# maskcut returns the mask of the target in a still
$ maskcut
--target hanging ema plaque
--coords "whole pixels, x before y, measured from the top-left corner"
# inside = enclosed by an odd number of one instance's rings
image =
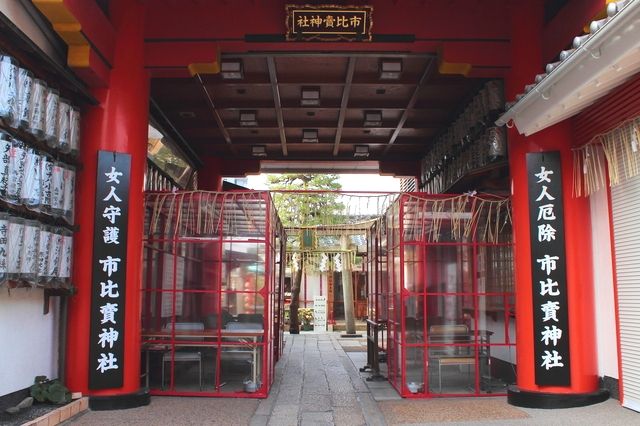
[[[98,155],[92,275],[92,300],[90,321],[89,382],[89,389],[103,389],[121,387],[123,383],[124,357],[126,266],[127,233],[130,173],[130,155],[112,152],[100,151]]]
[[[535,381],[538,386],[570,386],[570,367],[568,313],[562,185],[560,155],[558,151],[553,152],[527,153],[527,162],[531,250],[532,279],[533,289],[533,314],[535,366]]]
[[[290,41],[371,41],[372,16],[373,6],[308,5],[285,5],[287,31],[286,38]]]

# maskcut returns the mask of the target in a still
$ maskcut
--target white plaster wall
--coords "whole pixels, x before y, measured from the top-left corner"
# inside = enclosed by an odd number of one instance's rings
[[[59,64],[66,65],[64,52],[58,52],[42,30],[36,24],[28,12],[19,0],[0,0],[0,12],[7,16],[11,21],[15,25],[24,33],[46,54]]]
[[[609,220],[609,211],[607,195],[607,189],[605,188],[591,195],[590,199],[592,230],[592,245],[596,333],[596,342],[598,361],[598,375],[607,376],[618,379],[618,361],[615,314],[615,304],[613,288],[613,278],[612,257]]]
[[[29,387],[37,375],[45,375],[50,378],[56,378],[58,374],[58,349],[59,301],[57,297],[50,298],[50,309],[49,314],[43,315],[44,290],[40,289],[13,289],[9,292],[6,288],[1,288],[0,293],[0,337],[2,341],[0,345],[0,396]]]
[[[320,296],[320,274],[316,273],[307,273],[306,276],[306,300],[308,300],[307,307],[312,308],[313,306],[313,300],[314,296]],[[327,296],[327,278],[326,274],[323,274],[322,281],[322,295]],[[305,297],[304,290],[304,276],[301,291],[300,298],[302,301]],[[301,306],[305,306],[302,303]]]
[[[490,337],[491,343],[506,343],[505,332],[504,318],[500,318],[494,321],[491,317],[487,317],[485,326],[485,329],[493,333]],[[491,357],[499,359],[515,365],[516,363],[516,347],[515,346],[491,346]],[[516,335],[515,318],[511,318],[509,322],[509,335],[510,343],[515,343]]]

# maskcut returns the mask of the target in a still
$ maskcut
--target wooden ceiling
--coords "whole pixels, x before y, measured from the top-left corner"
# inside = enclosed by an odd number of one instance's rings
[[[485,80],[438,74],[435,55],[426,54],[334,53],[247,53],[223,56],[222,60],[241,60],[244,78],[235,80],[224,79],[221,74],[198,75],[188,78],[152,78],[151,95],[154,102],[186,144],[199,156],[209,155],[231,160],[252,159],[254,146],[264,147],[267,155],[260,159],[293,161],[392,160],[419,160],[428,149],[434,138],[447,128],[467,102],[483,84]],[[380,63],[389,59],[402,61],[402,71],[398,79],[380,79]],[[303,87],[319,88],[321,103],[317,106],[301,106],[301,92]],[[255,111],[257,125],[244,127],[240,122],[240,112]],[[383,123],[365,125],[365,111],[380,111]],[[318,142],[302,142],[303,129],[317,130]],[[369,157],[354,158],[355,145],[368,146]]]

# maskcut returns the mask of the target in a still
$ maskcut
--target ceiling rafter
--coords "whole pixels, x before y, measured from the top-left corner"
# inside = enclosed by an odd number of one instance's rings
[[[383,153],[383,156],[387,154],[395,142],[407,119],[410,111],[417,102],[420,90],[423,85],[434,72],[436,68],[435,66],[436,60],[432,58],[428,60],[427,64],[405,109],[400,119],[396,128],[390,138],[388,144]]]
[[[283,157],[288,155],[286,136],[280,95],[274,58],[268,55],[267,60],[268,70],[273,94],[273,98],[276,114]]]
[[[347,70],[340,109],[336,133],[333,152],[333,156],[338,156],[340,142],[347,109],[348,102],[355,70],[356,57],[349,57]]]
[[[226,128],[218,110],[216,107],[212,97],[202,79],[199,73],[194,76],[198,81],[204,93],[206,98],[212,114],[224,138],[226,143],[230,146],[230,149],[235,156],[236,151],[232,143],[232,140],[228,131]]]

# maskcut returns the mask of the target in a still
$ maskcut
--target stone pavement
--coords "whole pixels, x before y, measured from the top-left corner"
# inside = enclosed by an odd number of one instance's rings
[[[293,425],[385,425],[386,423],[369,389],[361,378],[359,373],[338,342],[339,335],[334,333],[320,334],[311,334],[288,335],[284,355],[277,367],[276,380],[269,396],[266,400],[261,401],[251,421],[251,425],[275,425],[280,426]]]
[[[429,400],[402,400],[387,382],[367,382],[363,379],[369,374],[359,373],[358,368],[366,363],[365,339],[342,339],[339,333],[314,334],[303,333],[299,335],[287,335],[284,355],[276,367],[276,378],[269,397],[263,400],[236,398],[223,398],[153,397],[149,406],[127,410],[88,412],[64,424],[95,426],[100,425],[277,425],[349,425],[443,424],[449,426],[468,425],[559,425],[563,426],[612,425],[640,425],[640,414],[621,407],[618,401],[612,400],[588,407],[559,410],[520,409],[508,405],[505,397],[465,398],[441,398]],[[495,417],[496,412],[505,409],[516,410],[522,415],[517,418]]]

